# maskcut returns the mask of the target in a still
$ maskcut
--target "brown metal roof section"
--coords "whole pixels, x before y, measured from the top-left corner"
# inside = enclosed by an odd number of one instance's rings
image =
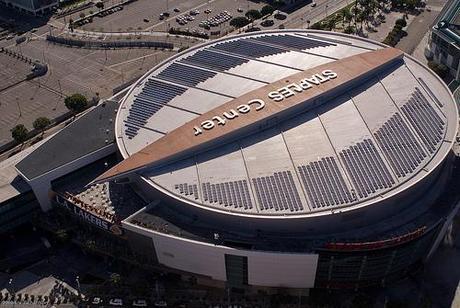
[[[329,98],[335,97],[354,86],[361,84],[364,79],[372,76],[378,71],[390,66],[403,57],[403,52],[393,48],[385,48],[348,57],[331,63],[327,63],[292,75],[245,94],[214,109],[194,119],[157,140],[118,164],[97,178],[94,182],[101,182],[121,177],[148,166],[152,167],[165,165],[179,159],[185,158],[212,147],[245,135],[258,129],[262,129],[286,117],[292,116],[294,112],[316,107],[322,103],[318,98],[328,95]],[[277,102],[267,96],[268,94],[293,83],[299,84],[302,79],[309,78],[316,74],[321,74],[325,69],[336,73],[337,77],[302,91],[293,91],[296,93]],[[240,107],[255,99],[260,99],[265,102],[265,106],[259,110],[255,110],[260,104],[251,104],[251,111],[243,113],[238,110],[247,111]],[[216,116],[225,119],[225,125],[219,124],[217,119],[213,120],[214,127],[208,130],[203,127],[202,123]],[[237,111],[238,116],[230,120],[222,115],[226,112],[228,116],[232,110]],[[201,132],[197,136],[195,127],[200,128]],[[212,126],[208,121],[208,127]]]

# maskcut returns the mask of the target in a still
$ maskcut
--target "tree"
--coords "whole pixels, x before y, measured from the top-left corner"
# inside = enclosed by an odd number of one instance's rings
[[[316,30],[323,30],[324,28],[321,21],[319,22],[317,22],[310,26],[312,27],[309,28]]]
[[[60,229],[55,232],[55,235],[58,241],[62,243],[67,242],[69,238],[69,236],[66,230],[62,229]]]
[[[95,249],[96,248],[96,244],[94,240],[86,240],[83,244],[84,248],[85,248],[90,251]]]
[[[100,9],[100,10],[104,8],[104,4],[101,0],[99,3],[98,1],[95,5],[96,7]]]
[[[230,21],[230,25],[236,28],[240,28],[245,26],[249,24],[251,22],[245,17],[235,17]]]
[[[327,27],[329,31],[333,31],[335,29],[336,23],[336,19],[333,17],[331,17],[327,22]]]
[[[398,19],[397,19],[395,23],[397,25],[401,26],[401,28],[405,27],[407,24],[406,20],[402,18]]]
[[[84,18],[86,16],[85,13],[81,12],[83,13],[80,13],[79,17],[82,18]]]
[[[120,284],[121,280],[121,278],[120,274],[114,273],[113,272],[110,276],[110,281],[113,285],[117,285]]]
[[[262,17],[261,13],[257,10],[253,9],[250,10],[245,13],[245,15],[249,20],[253,21]]]
[[[33,123],[33,127],[37,130],[41,132],[41,133],[43,137],[44,131],[44,129],[50,125],[51,123],[51,122],[48,118],[44,117],[38,117]]]
[[[265,5],[265,7],[264,5],[260,11],[261,15],[263,16],[268,15],[273,13],[275,9],[270,5]]]
[[[347,26],[346,28],[345,26],[344,33],[349,34],[351,34],[355,32],[355,29],[351,26]]]
[[[12,138],[17,142],[21,144],[21,148],[23,144],[27,139],[28,131],[28,130],[23,124],[18,124],[11,130]]]
[[[82,95],[77,93],[72,95],[65,98],[64,102],[65,106],[75,114],[80,112],[86,109],[88,103],[86,97]]]
[[[349,9],[347,8],[346,8],[342,10],[342,13],[343,21],[348,23],[348,27],[352,26],[351,25],[351,22],[353,18],[353,16]]]

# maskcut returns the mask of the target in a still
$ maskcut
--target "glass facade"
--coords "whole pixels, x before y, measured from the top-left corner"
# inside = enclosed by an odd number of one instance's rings
[[[391,247],[379,249],[359,251],[343,251],[330,249],[318,251],[319,255],[315,286],[322,288],[351,288],[355,289],[368,286],[377,285],[383,285],[391,281],[399,279],[422,264],[430,249],[439,230],[439,224],[423,235],[408,242]]]
[[[31,191],[20,195],[10,199],[0,204],[0,233],[6,232],[30,220],[32,214],[39,211],[40,207],[33,192]]]
[[[225,264],[227,280],[227,284],[230,286],[235,287],[241,286],[248,285],[248,262],[246,256],[239,256],[235,255],[225,254]]]

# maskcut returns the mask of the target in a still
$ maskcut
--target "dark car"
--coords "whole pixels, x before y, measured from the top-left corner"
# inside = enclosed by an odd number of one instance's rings
[[[264,27],[269,27],[274,25],[274,21],[272,20],[267,20],[269,19],[265,20],[260,24]]]

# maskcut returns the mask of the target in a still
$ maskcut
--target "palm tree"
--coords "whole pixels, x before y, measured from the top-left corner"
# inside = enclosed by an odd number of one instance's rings
[[[351,25],[351,22],[353,18],[353,16],[351,12],[350,13],[350,9],[347,8],[343,10],[342,13],[343,20],[344,22],[348,22],[348,27],[352,26]]]

